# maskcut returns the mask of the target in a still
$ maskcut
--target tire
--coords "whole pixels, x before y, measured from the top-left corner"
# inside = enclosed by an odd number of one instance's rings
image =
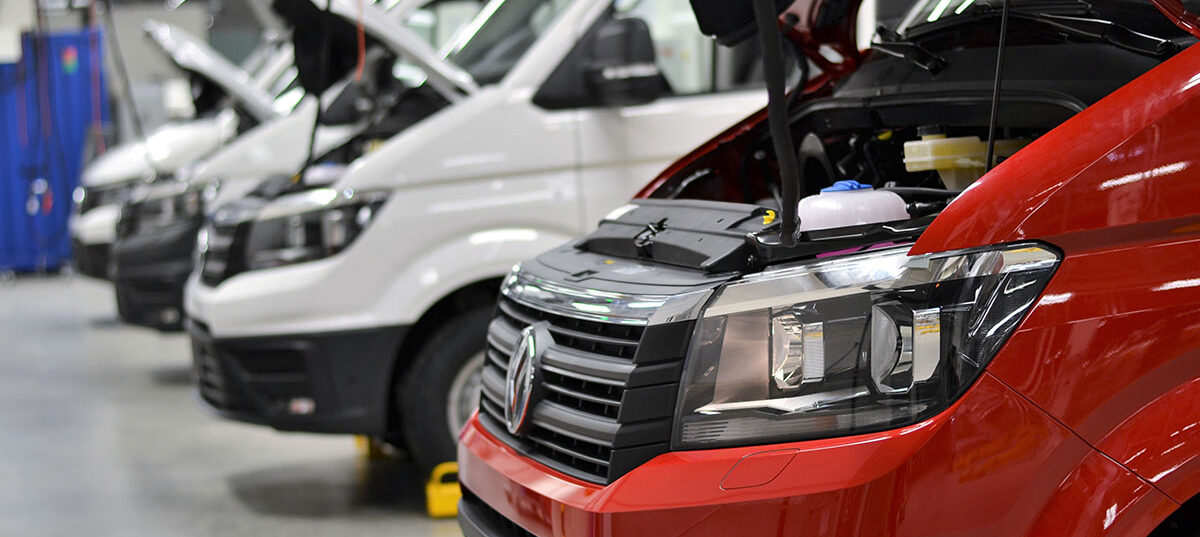
[[[457,436],[462,426],[478,404],[487,328],[495,309],[489,306],[465,311],[448,320],[435,330],[418,352],[410,369],[398,386],[395,399],[398,403],[408,451],[417,467],[427,475],[440,463],[454,461],[456,457]]]

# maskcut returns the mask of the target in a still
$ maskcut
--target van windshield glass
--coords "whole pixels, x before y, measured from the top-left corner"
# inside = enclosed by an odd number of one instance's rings
[[[528,50],[574,0],[492,0],[472,23],[466,27],[451,50],[448,59],[466,71],[481,85],[493,84],[502,80]]]

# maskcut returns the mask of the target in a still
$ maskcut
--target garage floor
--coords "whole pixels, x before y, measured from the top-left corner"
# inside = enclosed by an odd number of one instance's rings
[[[289,536],[323,535],[459,536],[454,521],[433,521],[424,517],[422,484],[408,464],[392,461],[367,463],[357,457],[352,438],[289,434],[221,420],[207,413],[196,400],[190,384],[189,353],[185,337],[125,326],[116,321],[111,286],[87,278],[47,277],[0,278],[0,535],[41,536]]]

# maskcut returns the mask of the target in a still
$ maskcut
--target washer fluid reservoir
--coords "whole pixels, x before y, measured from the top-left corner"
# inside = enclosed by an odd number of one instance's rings
[[[944,134],[923,135],[921,140],[909,141],[904,144],[904,162],[907,171],[913,172],[937,170],[946,188],[961,192],[986,172],[986,164],[987,142],[975,136],[949,138]],[[1026,139],[996,140],[995,153],[997,159],[1010,157],[1031,141]]]
[[[905,201],[894,192],[874,190],[871,186],[854,181],[838,181],[832,186],[821,190],[819,194],[806,197],[800,201],[798,210],[800,231],[810,231],[909,219]]]

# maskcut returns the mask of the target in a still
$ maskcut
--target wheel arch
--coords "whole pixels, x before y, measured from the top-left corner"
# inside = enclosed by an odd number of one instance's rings
[[[432,334],[434,328],[454,317],[457,313],[474,308],[495,304],[503,277],[497,276],[478,280],[462,286],[441,298],[423,313],[401,341],[393,361],[389,377],[387,401],[387,423],[389,431],[396,432],[402,430],[395,391],[392,387],[403,381],[413,362],[413,358]]]

